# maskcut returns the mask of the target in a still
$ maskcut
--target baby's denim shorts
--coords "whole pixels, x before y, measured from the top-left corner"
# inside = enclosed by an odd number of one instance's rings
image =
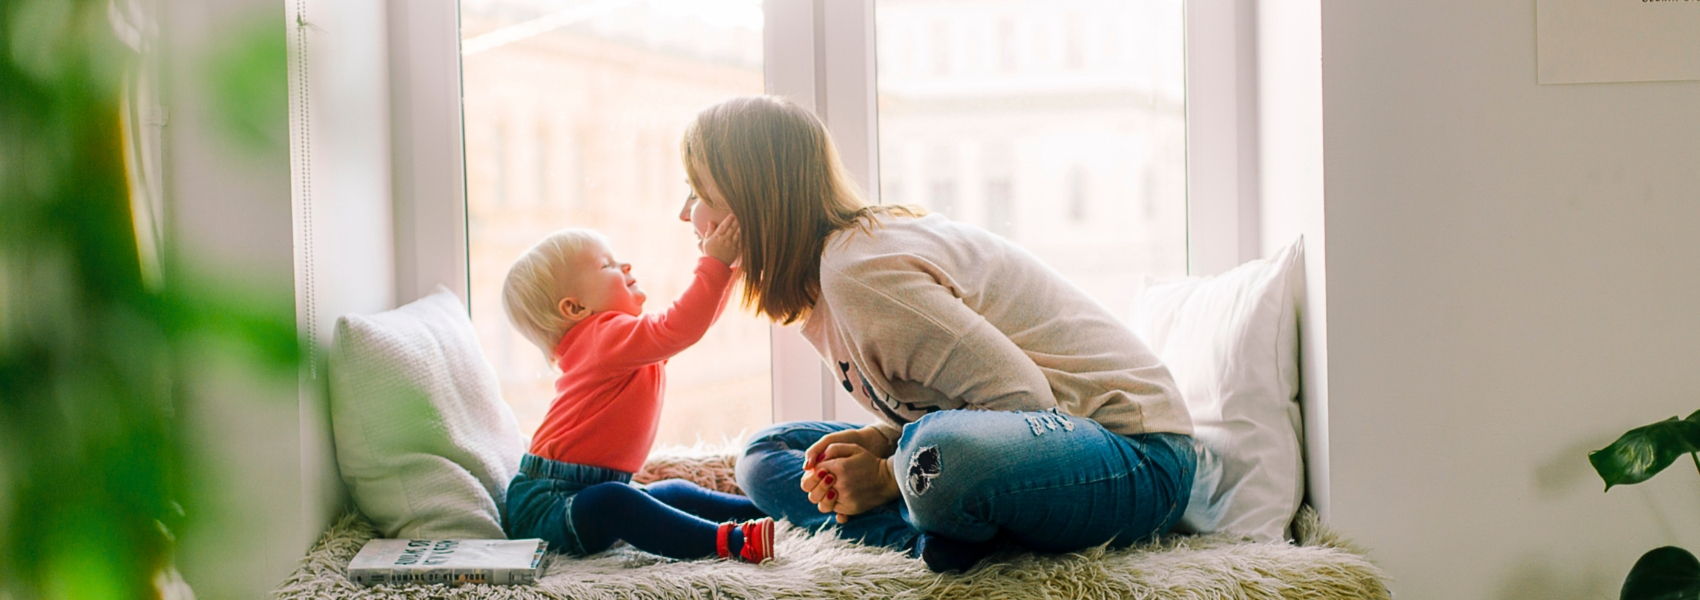
[[[527,453],[522,457],[518,473],[512,480],[507,490],[505,531],[510,539],[541,538],[548,542],[552,551],[578,556],[587,555],[572,525],[572,503],[578,492],[590,486],[605,482],[630,483],[632,473],[601,467],[556,461]]]

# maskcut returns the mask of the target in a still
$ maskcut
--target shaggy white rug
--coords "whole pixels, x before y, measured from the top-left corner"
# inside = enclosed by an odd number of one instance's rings
[[[892,551],[855,545],[828,535],[815,536],[781,524],[776,537],[778,560],[762,566],[714,560],[674,561],[623,546],[583,560],[553,556],[542,579],[532,586],[422,585],[362,587],[345,578],[347,564],[360,547],[376,533],[360,515],[348,514],[326,532],[275,595],[287,599],[484,599],[887,598],[1254,599],[1390,599],[1383,573],[1350,544],[1322,528],[1307,506],[1297,525],[1299,545],[1245,542],[1220,536],[1173,536],[1124,550],[1091,549],[1070,555],[999,555],[961,576],[930,573],[921,562]],[[680,476],[716,489],[736,491],[731,475],[732,455],[697,451],[654,456],[637,478],[640,482]]]

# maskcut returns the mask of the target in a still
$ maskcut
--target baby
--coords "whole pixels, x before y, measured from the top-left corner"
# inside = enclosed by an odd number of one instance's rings
[[[516,328],[540,348],[560,372],[555,397],[508,489],[505,530],[511,538],[545,538],[555,550],[578,556],[599,553],[621,539],[642,550],[677,559],[721,557],[761,563],[773,558],[773,523],[744,496],[711,491],[677,478],[644,486],[630,484],[631,475],[643,465],[654,440],[665,381],[664,366],[668,359],[698,341],[717,317],[724,304],[738,250],[739,226],[728,217],[705,232],[692,284],[669,310],[658,314],[641,313],[646,297],[631,274],[631,264],[617,261],[604,238],[591,230],[569,229],[551,234],[514,263],[502,289],[505,310]]]

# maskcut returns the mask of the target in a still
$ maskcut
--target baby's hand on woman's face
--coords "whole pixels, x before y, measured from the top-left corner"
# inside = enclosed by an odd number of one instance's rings
[[[700,246],[705,255],[712,257],[728,265],[733,265],[741,250],[741,231],[735,217],[729,215],[717,223],[710,224]]]

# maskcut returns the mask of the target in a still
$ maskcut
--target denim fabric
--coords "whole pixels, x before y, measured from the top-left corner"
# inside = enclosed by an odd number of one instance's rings
[[[933,413],[905,426],[891,462],[903,498],[835,528],[837,535],[860,543],[910,550],[920,530],[962,541],[986,541],[1000,535],[1030,550],[1065,553],[1101,544],[1122,547],[1172,529],[1187,506],[1196,461],[1190,435],[1162,433],[1121,436],[1088,419],[1051,412],[1014,412],[951,410]],[[738,482],[761,510],[811,529],[830,526],[832,515],[819,513],[798,486],[805,448],[827,433],[857,427],[849,423],[803,422],[778,425],[754,435],[737,467]]]
[[[632,477],[630,473],[606,468],[555,461],[526,453],[522,458],[518,473],[508,486],[505,531],[510,539],[541,538],[547,541],[553,551],[582,556],[588,554],[572,525],[571,511],[574,497],[579,491],[596,484],[606,482],[628,483]]]
[[[854,517],[844,524],[836,524],[833,514],[819,512],[800,487],[805,450],[818,439],[830,433],[860,427],[853,423],[812,421],[780,424],[756,433],[747,444],[745,454],[736,464],[736,478],[740,486],[760,510],[777,519],[783,519],[798,527],[813,531],[830,528],[841,538],[867,545],[906,550],[912,549],[919,533],[909,525],[902,502],[894,502]]]

